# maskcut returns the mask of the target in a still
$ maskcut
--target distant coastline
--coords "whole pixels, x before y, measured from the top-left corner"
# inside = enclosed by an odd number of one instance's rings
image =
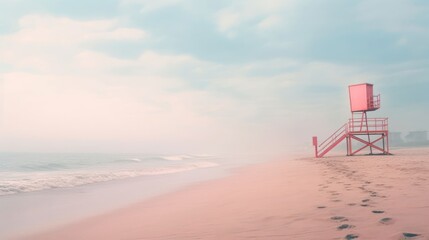
[[[389,133],[389,137],[390,145],[393,147],[422,147],[429,146],[428,131],[411,131],[407,134],[402,137],[402,132],[397,132],[393,131]]]

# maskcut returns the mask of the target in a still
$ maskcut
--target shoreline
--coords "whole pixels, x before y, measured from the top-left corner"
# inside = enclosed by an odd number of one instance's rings
[[[114,211],[136,203],[145,201],[158,196],[175,192],[201,182],[209,181],[227,176],[242,168],[253,165],[275,157],[264,154],[235,154],[217,158],[215,162],[218,166],[198,168],[188,171],[182,171],[166,174],[148,175],[80,185],[75,187],[55,188],[23,193],[0,196],[0,211],[2,215],[0,219],[0,239],[15,239],[25,236],[30,236],[36,233],[44,232],[81,221],[85,219]]]
[[[0,196],[0,211],[2,215],[0,218],[0,239],[13,239],[34,234],[43,231],[48,231],[65,225],[72,224],[91,217],[101,215],[105,213],[120,209],[138,202],[146,201],[154,197],[173,192],[202,181],[207,181],[225,176],[227,173],[224,169],[216,168],[203,168],[190,171],[179,172],[167,175],[143,176],[89,184],[68,188],[45,189],[45,190]],[[136,191],[136,189],[144,189],[144,191]]]
[[[429,198],[429,149],[405,149],[392,156],[380,156],[332,157],[321,159],[305,159],[264,162],[242,168],[223,178],[197,183],[175,192],[169,193],[136,203],[123,208],[34,235],[27,236],[21,239],[245,239],[249,238],[262,239],[340,239],[356,237],[360,239],[429,239],[429,230],[426,219],[429,214],[429,206],[427,202]]]

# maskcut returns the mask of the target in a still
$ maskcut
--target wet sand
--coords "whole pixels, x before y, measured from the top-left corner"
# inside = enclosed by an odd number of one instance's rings
[[[29,236],[23,239],[429,239],[429,148],[396,150],[394,156],[381,156],[329,157],[321,159],[306,158],[293,160],[287,159],[246,167],[225,178],[197,184],[180,191],[161,196],[118,210],[35,235]]]

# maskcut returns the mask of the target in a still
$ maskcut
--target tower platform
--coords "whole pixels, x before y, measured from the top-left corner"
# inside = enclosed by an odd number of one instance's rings
[[[388,118],[365,118],[365,120],[353,118],[349,119],[349,121],[343,125],[319,145],[317,137],[313,137],[313,144],[315,148],[315,157],[319,158],[325,155],[343,141],[346,140],[347,154],[349,156],[355,155],[368,147],[370,150],[370,154],[389,154],[388,137]],[[354,141],[361,143],[361,146],[354,150],[353,145]]]

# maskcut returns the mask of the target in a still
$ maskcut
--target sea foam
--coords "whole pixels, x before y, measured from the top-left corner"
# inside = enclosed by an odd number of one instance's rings
[[[196,161],[193,159],[192,161],[166,166],[159,167],[154,164],[150,167],[146,166],[140,169],[134,165],[132,169],[128,164],[128,169],[116,169],[111,167],[98,169],[93,167],[92,169],[62,170],[22,172],[3,172],[3,176],[0,180],[0,195],[6,195],[27,192],[37,191],[56,188],[68,188],[88,184],[96,183],[142,176],[159,175],[188,171],[201,168],[206,168],[218,166],[218,163],[207,161]],[[141,158],[127,158],[128,162],[138,164],[142,164]],[[188,155],[180,155],[181,160],[193,158]],[[178,161],[179,156],[171,156],[170,161]]]

